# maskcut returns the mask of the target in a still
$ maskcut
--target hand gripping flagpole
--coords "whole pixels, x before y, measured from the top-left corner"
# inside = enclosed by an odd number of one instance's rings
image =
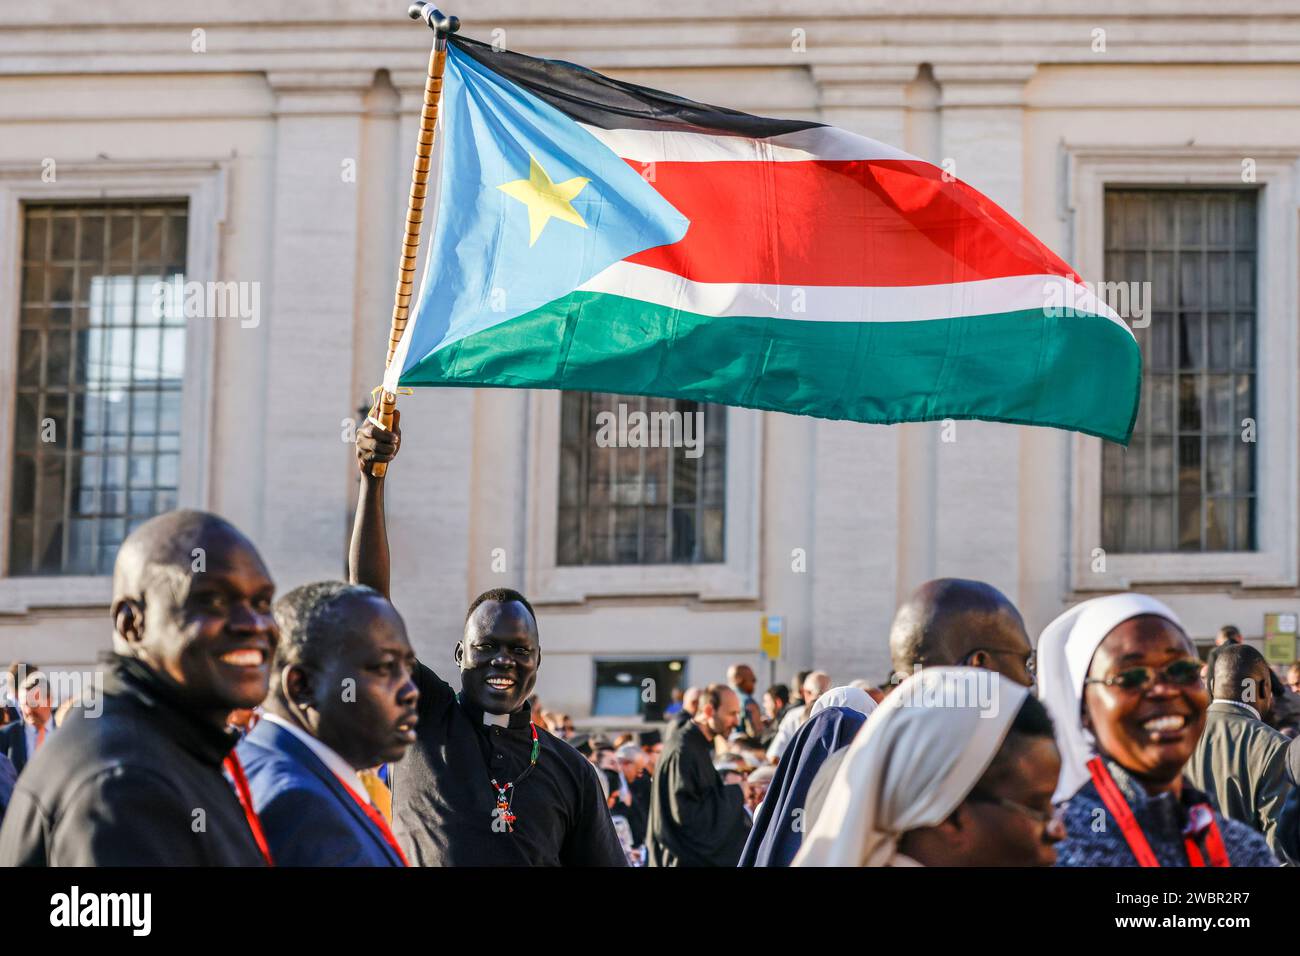
[[[446,58],[447,37],[459,29],[460,23],[457,17],[444,15],[430,3],[416,0],[407,11],[411,19],[423,20],[435,33],[435,41],[430,55],[407,213],[385,364],[386,370],[390,367],[404,331],[407,327],[434,140]],[[381,387],[369,416],[385,429],[392,428],[397,394]],[[386,462],[372,465],[371,473],[378,478],[386,475]]]

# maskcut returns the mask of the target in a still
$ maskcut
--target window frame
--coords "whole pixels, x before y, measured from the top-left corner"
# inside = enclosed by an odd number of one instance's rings
[[[0,388],[4,395],[0,411],[0,446],[9,455],[13,447],[21,277],[22,205],[27,202],[103,203],[117,200],[186,201],[188,218],[187,231],[186,281],[211,282],[219,277],[220,229],[226,218],[228,164],[221,162],[68,162],[57,162],[54,182],[43,182],[38,163],[0,163],[0,345]],[[182,386],[181,444],[178,498],[179,507],[208,508],[209,470],[216,323],[201,317],[186,320],[185,371]],[[12,511],[12,463],[0,470],[0,613],[22,614],[34,607],[89,607],[106,605],[111,600],[111,575],[42,575],[10,577],[8,567]]]
[[[659,513],[652,519],[648,519],[642,527],[648,530],[653,520],[661,521],[666,528],[665,543],[666,554],[672,554],[672,544],[669,539],[672,535],[671,526],[674,511],[693,505],[693,539],[699,542],[704,512],[706,508],[703,502],[704,462],[709,460],[701,456],[698,460],[695,488],[691,490],[695,501],[668,500],[666,491],[663,500],[651,504],[641,501],[635,507]],[[727,414],[725,406],[701,402],[695,404],[702,410],[708,408],[713,410],[706,413],[723,434],[721,443],[723,449],[722,516],[722,534],[718,545],[725,558],[726,524],[725,480],[727,439],[725,435]],[[617,415],[617,410],[624,401],[628,403],[656,400],[652,397],[608,393],[597,393],[561,391],[560,396],[562,419],[561,440],[563,444],[563,412],[565,401],[570,399],[583,403],[588,412],[592,412],[592,395],[615,395],[621,404],[611,409],[600,408],[595,411],[597,415],[611,412]],[[586,469],[579,467],[578,485],[584,485],[583,496],[588,499],[586,506],[576,506],[576,511],[587,511],[593,507],[590,502],[591,478],[593,467],[592,458],[599,454],[599,449],[585,458]],[[557,567],[572,567],[618,566],[619,562],[599,561],[563,560],[559,552],[561,542],[557,536]],[[675,470],[677,448],[667,448],[667,463],[668,483],[675,494],[678,489]],[[693,556],[691,560],[659,562],[641,560],[621,563],[640,566],[661,563],[686,564],[699,564],[722,563],[716,560],[694,560]],[[647,446],[640,449],[641,455],[638,478],[644,482]],[[606,504],[596,504],[596,508],[606,507],[611,508],[620,507],[612,501],[612,490],[611,501]],[[583,537],[580,532],[577,540],[578,550],[583,551]],[[679,415],[693,414],[675,408],[674,412]],[[610,448],[602,450],[614,453],[619,449]],[[562,479],[564,470],[562,457],[560,469]],[[704,439],[707,445],[709,433],[706,429]],[[702,553],[703,547],[697,547],[694,552]],[[589,445],[594,449],[594,443],[587,441]],[[585,419],[590,420],[593,416],[589,414]]]
[[[1248,184],[1243,188],[1166,188],[1106,186],[1106,203],[1124,204],[1126,196],[1140,196],[1162,208],[1171,221],[1165,228],[1179,230],[1179,241],[1172,250],[1155,249],[1155,239],[1137,252],[1151,264],[1157,255],[1169,255],[1175,300],[1164,304],[1159,314],[1168,320],[1169,367],[1159,373],[1168,383],[1169,431],[1151,430],[1143,441],[1135,429],[1134,442],[1145,455],[1143,488],[1136,493],[1127,487],[1130,450],[1124,453],[1118,445],[1103,446],[1103,471],[1108,452],[1114,452],[1120,484],[1108,489],[1103,472],[1103,530],[1101,546],[1106,548],[1105,517],[1107,498],[1115,499],[1118,506],[1144,501],[1151,506],[1146,547],[1131,553],[1170,552],[1170,548],[1149,548],[1155,535],[1157,509],[1163,509],[1177,543],[1192,529],[1183,523],[1185,505],[1183,451],[1189,439],[1195,442],[1199,491],[1197,495],[1196,548],[1176,549],[1183,553],[1215,553],[1201,549],[1211,536],[1208,515],[1211,509],[1225,509],[1219,520],[1224,539],[1236,540],[1240,506],[1253,512],[1257,504],[1254,444],[1241,441],[1241,417],[1245,409],[1231,413],[1217,429],[1213,420],[1213,380],[1227,378],[1230,388],[1229,409],[1237,409],[1240,380],[1248,377],[1250,389],[1249,405],[1253,405],[1259,351],[1255,337],[1259,323],[1254,301],[1244,308],[1237,304],[1236,282],[1239,257],[1249,255],[1253,280],[1258,278],[1259,250],[1253,246],[1259,228],[1251,229],[1249,249],[1239,249],[1234,237],[1226,254],[1232,269],[1227,278],[1229,303],[1214,303],[1209,288],[1212,272],[1205,272],[1206,297],[1190,309],[1182,302],[1183,282],[1180,268],[1186,261],[1226,255],[1222,248],[1196,237],[1190,247],[1178,223],[1184,200],[1191,199],[1208,218],[1210,202],[1222,203],[1230,214],[1229,227],[1235,236],[1239,210],[1250,207],[1252,223],[1258,213],[1260,193]],[[1238,368],[1234,351],[1236,329],[1242,313],[1249,313],[1251,352],[1247,369]],[[1181,349],[1189,343],[1181,319],[1186,313],[1193,316],[1199,327],[1194,346],[1203,349],[1198,366],[1183,368]],[[1227,489],[1212,487],[1212,448],[1225,442],[1230,448]],[[1203,402],[1200,422],[1191,428],[1183,422],[1183,385],[1191,380]],[[1216,367],[1212,359],[1213,321],[1215,317],[1227,318],[1227,366]],[[1156,488],[1151,481],[1159,472],[1150,454],[1154,442],[1166,442],[1169,453],[1163,476],[1165,487]],[[1247,545],[1222,549],[1237,554],[1255,554],[1256,520],[1248,527]],[[1249,463],[1250,482],[1245,491],[1237,484],[1243,461]],[[1136,251],[1117,237],[1122,248],[1115,254],[1128,258]],[[1156,412],[1143,408],[1139,410],[1139,423]],[[1120,538],[1126,537],[1130,529],[1121,516]],[[1154,341],[1154,329],[1146,329],[1148,346]],[[1109,274],[1107,280],[1130,281]],[[1252,282],[1252,297],[1258,283]]]
[[[529,451],[527,469],[526,526],[526,588],[534,604],[582,603],[591,598],[611,596],[690,596],[705,600],[756,600],[759,595],[759,567],[763,413],[752,409],[727,407],[726,477],[724,545],[724,562],[703,564],[559,565],[557,561],[561,409],[561,390],[531,390],[528,394]]]
[[[1095,550],[1101,548],[1102,441],[1075,433],[1070,444],[1071,466],[1069,580],[1073,591],[1125,590],[1144,584],[1226,583],[1250,587],[1293,587],[1297,585],[1296,427],[1297,281],[1296,152],[1273,149],[1066,147],[1074,246],[1073,263],[1085,280],[1102,281],[1104,276],[1105,189],[1109,186],[1211,188],[1252,186],[1257,190],[1256,403],[1256,551],[1104,553],[1104,571]],[[1255,182],[1242,182],[1242,160],[1255,160]]]

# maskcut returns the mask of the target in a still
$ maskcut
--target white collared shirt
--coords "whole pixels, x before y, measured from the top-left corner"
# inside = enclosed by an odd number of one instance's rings
[[[1260,712],[1253,706],[1240,701],[1221,699],[1216,699],[1213,703],[1219,703],[1228,704],[1246,710],[1257,720],[1263,720]]]
[[[362,783],[358,774],[343,758],[317,738],[311,735],[290,721],[268,712],[263,715],[262,719],[273,723],[291,733],[312,751],[340,780],[359,799],[367,804],[372,803],[369,794]]]

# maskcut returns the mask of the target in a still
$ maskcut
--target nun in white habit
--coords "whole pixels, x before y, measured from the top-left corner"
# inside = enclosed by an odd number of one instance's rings
[[[1144,749],[1161,745],[1160,730],[1134,732],[1144,714],[1154,721],[1166,712],[1184,718],[1184,727],[1203,722],[1208,695],[1201,681],[1193,644],[1173,611],[1158,599],[1139,593],[1123,593],[1088,600],[1064,613],[1049,625],[1038,641],[1038,694],[1052,718],[1062,763],[1055,799],[1069,836],[1058,846],[1057,866],[1227,867],[1278,865],[1262,835],[1240,822],[1222,817],[1207,795],[1194,788],[1177,765],[1171,778],[1165,769],[1144,764]],[[1103,657],[1098,654],[1113,633],[1116,644]],[[1182,738],[1162,746],[1169,750],[1187,746]],[[1090,684],[1102,686],[1089,700],[1084,691]],[[1110,747],[1102,747],[1088,726],[1094,727]]]
[[[869,717],[878,706],[865,691],[855,686],[847,685],[832,688],[817,698],[808,714],[808,721],[829,707],[843,707]]]
[[[1084,686],[1096,650],[1113,629],[1134,617],[1152,615],[1166,619],[1182,629],[1181,623],[1172,610],[1155,598],[1139,593],[1119,593],[1086,601],[1064,612],[1045,629],[1037,643],[1037,692],[1053,720],[1062,760],[1062,768],[1053,802],[1061,803],[1073,796],[1090,779],[1086,764],[1095,754],[1095,741],[1083,725],[1081,713]]]
[[[907,679],[879,705],[850,745],[823,806],[794,861],[794,866],[914,866],[920,864],[898,851],[899,840],[909,831],[938,825],[948,819],[977,784],[997,754],[1029,690],[993,672],[961,667],[930,667]],[[971,688],[990,688],[982,704]]]

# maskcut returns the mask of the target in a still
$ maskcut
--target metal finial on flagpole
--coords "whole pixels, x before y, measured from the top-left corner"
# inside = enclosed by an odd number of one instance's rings
[[[445,15],[431,4],[417,0],[408,9],[409,18],[424,21],[435,33],[435,41],[430,55],[405,225],[385,367],[390,367],[408,321],[429,174],[446,58],[447,36],[459,30],[460,22],[457,17]],[[383,427],[391,430],[397,398],[396,393],[381,389],[370,415]],[[386,463],[375,463],[370,471],[378,478],[386,475]]]
[[[435,8],[432,3],[417,0],[408,8],[408,16],[412,19],[422,20],[432,29],[445,38],[445,35],[457,32],[460,25],[459,17],[445,15]]]

